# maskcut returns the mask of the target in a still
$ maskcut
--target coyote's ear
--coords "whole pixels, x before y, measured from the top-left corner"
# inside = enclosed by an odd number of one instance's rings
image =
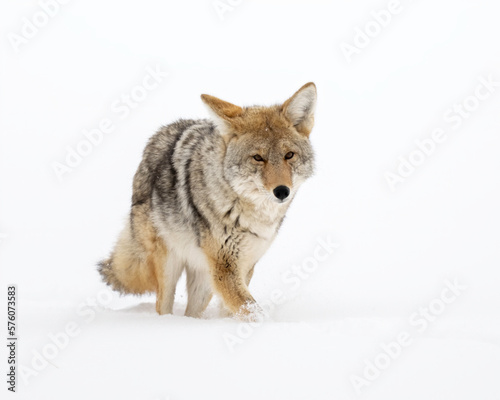
[[[226,135],[229,131],[231,124],[232,119],[239,116],[243,113],[243,109],[240,107],[212,96],[206,94],[202,94],[201,98],[207,107],[213,119],[222,135]]]
[[[286,117],[295,127],[297,131],[308,137],[314,125],[314,110],[315,112],[317,93],[315,83],[309,82],[303,86],[291,97],[283,104],[282,109]]]

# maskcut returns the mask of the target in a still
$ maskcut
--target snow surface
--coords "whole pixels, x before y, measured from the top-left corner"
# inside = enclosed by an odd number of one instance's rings
[[[22,399],[399,399],[500,399],[499,206],[500,87],[496,87],[456,129],[443,118],[448,109],[472,96],[483,78],[500,82],[499,5],[494,1],[401,1],[401,12],[348,63],[339,45],[352,42],[356,29],[374,18],[371,12],[388,8],[385,1],[244,1],[219,19],[211,1],[97,2],[69,2],[16,53],[8,40],[8,32],[20,33],[24,17],[31,19],[41,9],[37,2],[3,4],[0,14],[2,30],[0,82],[0,304],[6,304],[6,285],[18,285],[18,367],[17,398]],[[183,318],[186,298],[183,282],[179,286],[174,315],[159,317],[154,311],[154,297],[120,297],[110,294],[96,272],[95,263],[109,252],[128,212],[132,179],[145,143],[158,127],[181,117],[207,117],[199,96],[206,92],[239,104],[271,104],[285,99],[308,80],[318,86],[316,125],[311,138],[317,154],[317,174],[301,189],[275,242],[258,265],[250,289],[260,303],[269,305],[269,318],[254,326],[219,316],[216,302],[211,303],[203,319]],[[407,156],[438,127],[444,130],[448,138],[392,192],[383,174],[397,169],[399,156]],[[82,130],[96,128],[106,118],[116,126],[60,183],[51,166],[84,139]],[[157,66],[170,73],[125,118],[111,106],[136,86]],[[321,242],[330,240],[339,246],[313,261]],[[426,327],[419,313],[430,307],[437,312]],[[352,378],[372,379],[357,394]],[[7,351],[1,345],[0,368],[5,380]],[[374,372],[365,366],[376,361],[386,369]],[[51,358],[47,363],[38,359],[43,351]],[[458,284],[457,296],[445,287]],[[2,322],[6,320],[5,305],[0,305]]]

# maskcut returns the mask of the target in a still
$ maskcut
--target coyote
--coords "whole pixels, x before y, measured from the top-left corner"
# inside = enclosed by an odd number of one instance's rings
[[[182,272],[186,272],[188,300],[185,316],[200,317],[214,294],[220,295],[225,311],[242,318],[251,318],[259,313],[259,308],[248,289],[255,265],[268,248],[276,236],[287,210],[299,187],[313,172],[314,157],[309,138],[313,126],[316,101],[316,88],[313,82],[306,84],[282,104],[266,107],[262,106],[240,107],[206,94],[201,96],[211,115],[211,119],[181,120],[163,127],[151,137],[143,153],[143,158],[133,179],[133,192],[130,216],[109,258],[99,263],[99,272],[106,283],[119,292],[137,294],[156,291],[156,310],[160,315],[172,313],[176,284]]]

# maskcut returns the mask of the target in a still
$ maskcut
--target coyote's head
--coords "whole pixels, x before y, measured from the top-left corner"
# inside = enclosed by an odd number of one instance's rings
[[[316,102],[316,88],[314,83],[308,83],[301,88],[290,98],[282,104],[268,107],[255,106],[242,108],[209,95],[201,95],[202,99],[209,108],[218,129],[222,135],[226,144],[226,151],[224,163],[224,176],[236,192],[241,196],[257,204],[269,203],[282,204],[293,198],[298,188],[313,172],[313,153],[309,138],[314,122],[314,113]]]

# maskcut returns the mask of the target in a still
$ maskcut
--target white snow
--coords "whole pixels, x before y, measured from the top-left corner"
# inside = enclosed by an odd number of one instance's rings
[[[500,363],[499,183],[500,73],[498,6],[495,1],[400,1],[401,11],[347,63],[340,43],[353,44],[356,28],[364,29],[378,11],[387,8],[387,2],[265,1],[240,2],[219,19],[213,1],[73,2],[61,6],[16,53],[8,33],[21,34],[25,17],[31,22],[42,9],[37,2],[1,5],[2,28],[0,83],[0,319],[6,321],[7,285],[18,285],[18,368],[17,399],[384,399],[498,399]],[[250,289],[259,302],[269,308],[269,318],[255,326],[219,316],[215,301],[200,320],[182,317],[186,302],[184,283],[179,284],[174,315],[160,317],[154,312],[154,297],[121,297],[110,293],[100,280],[94,264],[108,254],[126,218],[130,202],[132,178],[147,140],[159,126],[181,117],[208,117],[199,96],[204,92],[241,105],[282,102],[308,81],[314,81],[318,89],[316,124],[311,137],[317,154],[317,174],[301,188],[277,239],[257,267]],[[393,192],[383,174],[396,171],[399,163],[440,128],[446,137]],[[88,152],[60,182],[52,167],[78,148]],[[102,142],[85,149],[83,130],[106,129]],[[1,345],[0,364],[6,392],[7,348]],[[352,380],[367,379],[359,395]],[[328,240],[336,244],[327,251],[316,250]],[[459,104],[471,110],[459,115],[454,106]],[[123,96],[141,99],[128,107]]]

